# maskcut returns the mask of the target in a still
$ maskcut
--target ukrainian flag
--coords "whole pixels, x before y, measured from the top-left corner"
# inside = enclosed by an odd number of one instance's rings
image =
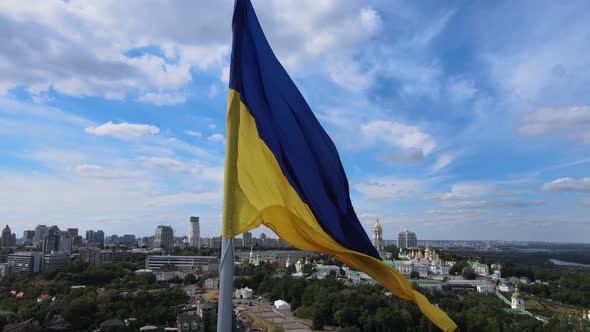
[[[349,185],[336,148],[316,118],[301,94],[270,48],[249,0],[236,0],[233,21],[233,39],[227,115],[227,136],[225,175],[223,236],[229,238],[262,225],[269,227],[281,238],[296,248],[329,254],[355,269],[365,272],[399,297],[415,302],[429,319],[444,331],[452,331],[457,327],[443,311],[432,305],[422,294],[415,292],[404,276],[382,261],[356,216],[349,195]]]

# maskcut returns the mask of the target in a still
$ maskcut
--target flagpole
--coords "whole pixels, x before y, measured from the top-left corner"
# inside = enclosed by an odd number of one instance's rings
[[[219,271],[220,284],[219,285],[219,300],[218,307],[217,332],[228,332],[232,330],[232,326],[233,306],[232,302],[233,294],[233,283],[234,261],[234,254],[233,237],[222,237],[222,246],[221,259]]]
[[[217,332],[232,332],[233,305],[232,301],[233,297],[233,278],[235,255],[234,256],[233,233],[233,196],[237,183],[237,161],[238,139],[240,123],[240,100],[238,94],[230,90],[228,100],[226,122],[226,132],[227,136],[226,147],[225,169],[224,182],[224,193],[221,258],[219,270],[219,276],[220,280],[217,325]]]

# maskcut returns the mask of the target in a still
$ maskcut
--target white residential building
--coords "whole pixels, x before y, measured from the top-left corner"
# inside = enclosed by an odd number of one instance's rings
[[[492,285],[477,285],[476,288],[478,293],[494,293],[496,290],[494,286]]]
[[[469,261],[468,263],[478,276],[488,277],[489,275],[489,267],[485,264],[480,263],[477,261]]]
[[[252,298],[253,294],[253,293],[252,289],[245,287],[246,288],[237,289],[235,292],[235,298],[240,299],[248,299]]]
[[[498,288],[499,291],[504,292],[513,292],[515,289],[513,284],[511,283],[502,283]]]
[[[219,265],[219,258],[211,256],[179,256],[157,255],[150,255],[146,257],[146,269],[158,270],[165,266],[169,266],[173,267],[177,270],[182,270],[194,272],[205,271],[215,271]]]

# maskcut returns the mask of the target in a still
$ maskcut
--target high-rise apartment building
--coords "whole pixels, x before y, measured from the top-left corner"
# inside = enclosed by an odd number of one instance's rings
[[[137,243],[135,235],[129,234],[124,234],[120,239],[120,243],[130,245],[136,244]]]
[[[39,248],[43,248],[43,241],[46,233],[48,229],[46,225],[39,225],[35,228],[35,232],[33,241],[33,245]]]
[[[35,232],[34,230],[25,230],[23,233],[23,243],[25,246],[29,246],[33,245]]]
[[[105,236],[104,231],[100,230],[97,230],[95,233],[95,240],[97,243],[104,244],[105,238]]]
[[[67,254],[71,254],[72,244],[72,238],[67,232],[63,232],[59,230],[56,226],[52,226],[47,232],[44,238],[43,243],[43,254],[49,254],[53,252],[59,252]]]
[[[43,250],[43,254],[47,254],[53,252],[58,252],[59,250],[59,245],[61,233],[57,227],[53,226],[52,227],[48,229],[43,239],[43,244],[42,248]]]
[[[71,238],[73,238],[77,236],[78,236],[78,228],[67,228],[66,232],[68,233]]]
[[[248,248],[252,246],[253,246],[252,239],[252,233],[250,232],[244,232],[242,236],[243,240],[243,247]]]
[[[398,241],[397,241],[399,249],[404,249],[417,247],[417,238],[416,233],[407,230],[407,229],[398,234]]]
[[[95,242],[95,234],[94,230],[87,230],[86,233],[86,243]]]
[[[62,232],[62,234],[60,234],[60,238],[58,244],[58,251],[64,253],[71,254],[72,250],[73,242],[73,238],[66,232]]]
[[[8,225],[6,225],[2,232],[2,236],[0,242],[1,247],[6,248],[15,247],[16,245],[16,239]]]
[[[163,248],[170,247],[173,243],[174,238],[173,231],[173,230],[171,226],[160,225],[156,228],[155,235],[153,242],[153,247],[156,248]]]
[[[191,216],[189,222],[189,245],[192,247],[196,248],[200,248],[201,246],[200,234],[199,217],[195,217]]]

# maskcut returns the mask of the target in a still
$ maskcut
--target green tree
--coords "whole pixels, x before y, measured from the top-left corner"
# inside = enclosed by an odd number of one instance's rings
[[[88,298],[79,298],[74,300],[63,307],[62,312],[64,319],[71,323],[73,327],[77,330],[84,330],[90,328],[95,322],[95,314],[97,310],[97,306],[95,301]]]
[[[458,275],[462,273],[463,268],[467,267],[469,266],[467,262],[465,261],[460,261],[456,263],[449,269],[449,274],[454,275]]]
[[[152,273],[139,273],[136,278],[138,282],[144,285],[149,285],[154,284],[157,280],[156,276]]]
[[[469,267],[464,267],[462,270],[462,277],[467,280],[472,280],[476,279],[477,276],[473,268]]]
[[[302,270],[303,273],[305,277],[308,277],[312,275],[316,270],[313,266],[312,264],[304,264]]]
[[[195,275],[190,273],[184,277],[184,281],[183,279],[185,285],[194,284],[196,283],[197,279]]]

